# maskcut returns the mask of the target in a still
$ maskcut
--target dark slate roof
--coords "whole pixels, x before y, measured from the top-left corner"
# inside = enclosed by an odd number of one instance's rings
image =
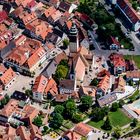
[[[97,100],[99,105],[101,106],[99,107],[102,107],[111,103],[116,100],[117,100],[117,97],[115,93],[110,93],[102,97]]]
[[[60,2],[59,9],[63,11],[69,11],[69,9],[71,5],[70,3],[66,2],[62,2],[64,1]]]
[[[49,77],[48,78],[52,76],[53,73],[54,75],[57,67],[57,63],[53,60],[52,60],[43,71],[42,73],[45,77]]]

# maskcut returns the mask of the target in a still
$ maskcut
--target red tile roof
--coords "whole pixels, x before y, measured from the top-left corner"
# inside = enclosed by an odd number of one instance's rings
[[[89,125],[82,123],[80,123],[76,125],[74,129],[75,132],[85,137],[87,137],[87,136],[89,133],[90,132],[93,130]]]
[[[4,86],[5,86],[10,83],[13,79],[14,78],[16,77],[16,73],[11,69],[13,68],[9,68],[9,69],[5,71],[5,72],[0,78],[0,80]]]
[[[33,67],[41,58],[42,60],[42,56],[43,58],[46,53],[43,47],[39,47],[39,48],[34,51],[34,52],[29,58],[26,63],[27,64],[29,69]]]
[[[48,82],[48,80],[45,76],[41,75],[39,75],[36,79],[34,85],[32,89],[33,92],[44,93],[46,86]]]
[[[109,57],[112,64],[113,62],[114,67],[121,67],[119,66],[124,67],[126,66],[125,59],[124,60],[123,55],[115,53],[112,53]]]
[[[8,18],[8,16],[6,12],[4,11],[0,11],[0,23],[1,23]]]
[[[138,16],[138,15],[134,9],[132,7],[129,1],[127,0],[117,0],[117,3],[119,6],[127,16],[133,24],[134,24],[140,20],[140,16]]]

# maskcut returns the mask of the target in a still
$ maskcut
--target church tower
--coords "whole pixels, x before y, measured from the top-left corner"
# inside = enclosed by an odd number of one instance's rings
[[[69,33],[68,37],[69,37],[70,44],[69,45],[69,49],[70,53],[77,53],[79,49],[79,43],[78,30],[76,25],[74,21],[73,20],[72,26]]]

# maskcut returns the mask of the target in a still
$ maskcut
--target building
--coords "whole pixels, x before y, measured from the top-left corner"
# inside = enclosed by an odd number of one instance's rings
[[[100,107],[104,107],[104,106],[112,104],[113,102],[117,100],[117,98],[116,93],[110,93],[106,95],[101,97],[102,98],[97,99],[97,101]]]
[[[33,98],[35,101],[42,102],[48,95],[48,94],[52,96],[53,97],[58,94],[58,91],[56,82],[51,78],[49,79],[47,78],[43,75],[39,75],[36,79],[34,85],[32,89],[33,94]]]
[[[59,88],[60,93],[63,94],[65,93],[70,94],[74,92],[75,90],[76,92],[76,81],[73,79],[64,79],[60,81]]]
[[[138,14],[133,8],[128,0],[116,0],[116,3],[115,3],[118,10],[120,11],[121,15],[123,15],[124,18],[126,22],[128,27],[133,30],[136,31],[138,31],[140,28],[140,16]]]
[[[79,88],[79,92],[80,96],[84,96],[85,95],[90,96],[94,99],[95,99],[96,93],[96,88],[92,86],[82,86]]]
[[[40,41],[45,42],[47,34],[50,32],[52,32],[52,28],[48,26],[50,25],[48,23],[43,21],[39,19],[37,19],[33,21],[25,26],[26,29],[25,29],[24,33],[28,35],[32,38],[38,39]]]
[[[46,58],[46,52],[44,48],[42,46],[41,48],[41,43],[35,40],[31,39],[27,39],[24,43],[18,46],[14,49],[12,51],[4,60],[4,62],[8,67],[12,67],[13,68],[17,71],[21,73],[27,74],[30,75],[30,73],[34,71],[39,65],[41,63],[43,63]]]
[[[84,137],[88,138],[88,136],[90,136],[92,134],[93,128],[92,128],[88,125],[81,122],[82,123],[78,123],[75,127],[73,131]]]
[[[117,39],[111,36],[110,36],[108,40],[109,48],[111,50],[116,50],[120,49],[121,45]]]
[[[58,8],[59,8],[60,11],[64,12],[69,11],[67,12],[72,13],[74,9],[75,10],[77,7],[77,5],[69,3],[70,2],[65,1],[61,1]]]
[[[115,79],[115,82],[113,88],[113,92],[116,93],[122,93],[122,95],[125,91],[126,81],[122,78],[124,77],[120,76],[119,77]]]
[[[15,81],[17,76],[16,73],[11,69],[13,68],[10,68],[8,69],[4,72],[2,76],[0,76],[0,86],[3,87],[1,88],[5,90],[8,89]]]
[[[133,80],[131,81],[138,82],[140,79],[140,71],[133,70],[135,71],[127,71],[126,74],[126,80],[128,81]]]
[[[98,95],[104,96],[103,95],[107,94],[107,93],[110,89],[110,76],[106,75],[101,79],[101,80],[98,85],[97,87],[97,91],[96,91]]]
[[[126,71],[126,67],[125,58],[124,60],[123,55],[115,53],[112,53],[109,57],[111,63],[113,67],[114,73],[115,75],[120,74]]]

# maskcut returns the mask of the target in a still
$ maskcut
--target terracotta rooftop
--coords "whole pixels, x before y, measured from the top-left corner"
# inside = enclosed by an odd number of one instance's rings
[[[50,28],[48,23],[38,19],[35,20],[26,25],[26,29],[30,30],[31,31],[37,35],[37,36],[41,36],[44,41],[46,37],[49,32],[52,32],[51,26]]]
[[[19,101],[18,100],[10,99],[10,100],[6,106],[5,104],[5,107],[1,110],[0,114],[5,115],[3,116],[9,117],[18,107]]]
[[[126,77],[129,78],[140,78],[140,71],[135,71],[137,70],[133,71],[127,71],[126,73]]]
[[[79,123],[75,126],[74,131],[75,132],[85,137],[87,137],[87,135],[94,129],[92,128],[88,125],[83,123]]]
[[[123,55],[115,53],[112,53],[109,57],[112,64],[113,62],[114,67],[118,67],[123,66],[125,67],[126,66],[125,59],[124,60]]]
[[[44,77],[46,76],[40,75],[38,77],[37,76],[33,87],[32,90],[34,92],[42,93],[43,94],[45,90],[46,86],[48,82],[48,78]]]
[[[11,80],[14,80],[12,79],[16,77],[16,73],[11,69],[13,68],[8,68],[10,69],[6,70],[0,78],[0,80],[5,87],[8,83],[10,83]]]
[[[52,6],[47,9],[46,10],[44,13],[47,18],[53,14],[55,11],[56,13],[56,9]]]
[[[34,52],[29,58],[26,63],[28,65],[29,69],[33,67],[41,58],[42,60],[42,56],[43,58],[46,53],[43,47],[39,47],[39,48],[34,51]]]
[[[109,88],[110,82],[110,76],[106,75],[107,76],[104,76],[102,80],[99,82],[98,87],[98,88],[102,89],[103,92],[104,90],[105,94]]]

